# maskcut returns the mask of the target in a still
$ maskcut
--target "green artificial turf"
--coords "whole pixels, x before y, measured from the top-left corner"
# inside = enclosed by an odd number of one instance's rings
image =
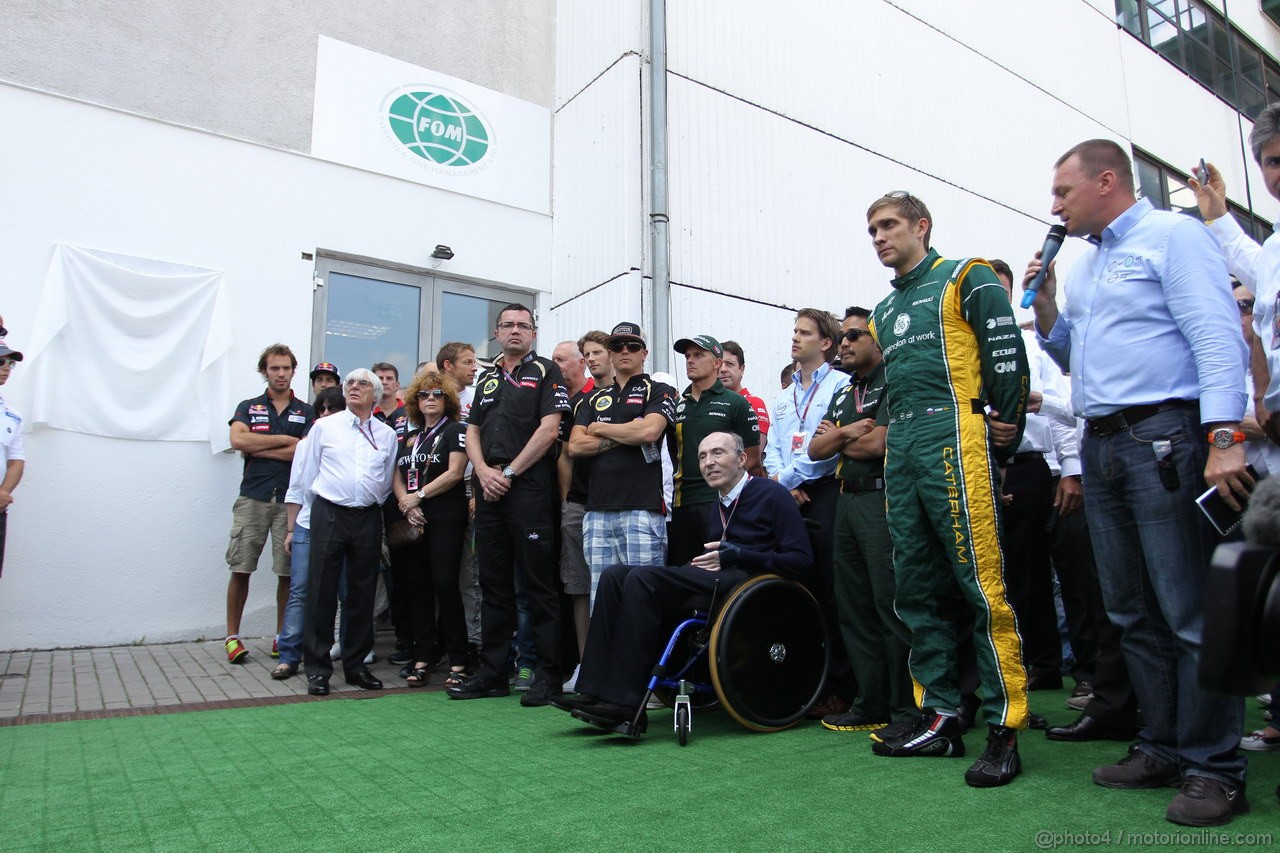
[[[278,706],[0,728],[0,846],[5,850],[191,851],[398,850],[949,850],[980,851],[1048,849],[1054,839],[1036,833],[1076,834],[1058,849],[1080,849],[1109,830],[1113,846],[1142,847],[1119,840],[1125,833],[1165,833],[1165,848],[1210,849],[1221,845],[1186,843],[1197,832],[1168,824],[1162,816],[1174,790],[1116,791],[1091,784],[1091,768],[1120,758],[1124,743],[1048,743],[1038,731],[1023,736],[1024,775],[1004,789],[974,790],[963,784],[962,773],[984,745],[979,732],[965,738],[969,753],[964,759],[891,759],[872,756],[865,733],[837,734],[812,724],[776,734],[751,734],[720,713],[696,715],[690,745],[681,749],[670,729],[671,711],[651,714],[649,734],[636,742],[600,732],[552,708],[523,709],[516,698],[459,702],[433,693],[389,696],[368,701],[333,700]],[[1250,792],[1254,812],[1215,832],[1272,834],[1280,840],[1280,810],[1273,792],[1280,781],[1280,754],[1251,755]],[[1075,717],[1062,706],[1066,693],[1036,693],[1033,704],[1058,724]],[[1250,699],[1249,723],[1261,723]]]

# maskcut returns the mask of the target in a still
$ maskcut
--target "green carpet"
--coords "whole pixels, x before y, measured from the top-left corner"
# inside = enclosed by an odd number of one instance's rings
[[[719,713],[697,715],[690,745],[680,749],[670,729],[671,712],[652,714],[650,733],[637,743],[601,733],[552,708],[522,709],[516,699],[457,702],[435,693],[390,696],[368,701],[325,701],[268,707],[0,728],[0,846],[5,850],[191,851],[402,850],[1032,850],[1049,846],[1037,833],[1095,834],[1184,833],[1162,841],[1180,849],[1206,849],[1220,845],[1186,843],[1197,836],[1162,820],[1173,790],[1115,791],[1092,785],[1090,769],[1123,755],[1123,743],[1051,744],[1037,731],[1023,737],[1024,774],[1006,789],[974,790],[963,784],[962,773],[984,745],[977,733],[968,737],[965,759],[888,759],[872,756],[865,733],[836,734],[812,724],[778,734],[750,734]],[[1280,809],[1273,793],[1280,780],[1280,754],[1252,755],[1249,787],[1254,812],[1215,832],[1280,834]],[[1036,693],[1033,703],[1056,724],[1075,717],[1061,705],[1066,693]],[[1249,723],[1261,723],[1250,699]],[[1144,847],[1114,839],[1114,846]]]

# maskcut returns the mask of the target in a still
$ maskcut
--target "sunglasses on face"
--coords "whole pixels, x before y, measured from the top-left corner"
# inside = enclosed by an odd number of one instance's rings
[[[417,397],[419,400],[444,397],[445,392],[441,389],[430,389],[417,392]]]
[[[1255,300],[1251,299],[1239,299],[1235,301],[1241,315],[1249,315],[1254,312]]]
[[[843,332],[843,338],[851,343],[855,342],[864,336],[869,336],[870,332],[866,330],[856,329],[851,329]]]
[[[4,357],[6,358],[0,358],[0,368],[11,367],[17,363],[16,359],[10,358]]]
[[[319,410],[320,415],[325,415],[343,411],[343,409],[339,407],[333,406],[322,406]]]
[[[632,341],[626,342],[616,342],[609,345],[609,351],[616,353],[622,353],[624,350],[630,353],[638,353],[645,349],[645,345],[639,342]]]

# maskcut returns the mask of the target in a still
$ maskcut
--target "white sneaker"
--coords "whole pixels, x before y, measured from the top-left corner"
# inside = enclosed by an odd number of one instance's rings
[[[577,693],[576,687],[576,683],[579,673],[580,665],[576,666],[570,678],[563,684],[562,689],[564,693]]]
[[[377,659],[376,653],[371,650],[364,659],[363,663],[366,665],[373,664]]]
[[[1078,711],[1084,711],[1089,702],[1093,699],[1093,694],[1085,694],[1087,695],[1076,697],[1071,697],[1067,699],[1065,703],[1067,708]]]
[[[1259,705],[1264,708],[1268,707],[1271,703],[1272,697],[1270,693],[1264,693],[1256,696],[1255,698]]]
[[[331,660],[340,660],[342,655],[340,643],[335,642],[331,648],[329,655]]]
[[[1244,736],[1240,742],[1240,748],[1251,751],[1271,751],[1280,750],[1280,736],[1266,737],[1262,731],[1255,731]]]

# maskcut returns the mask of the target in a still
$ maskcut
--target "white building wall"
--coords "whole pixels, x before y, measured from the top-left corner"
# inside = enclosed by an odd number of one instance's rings
[[[306,395],[314,264],[300,258],[319,247],[428,268],[433,244],[446,241],[456,252],[449,274],[546,291],[550,283],[550,218],[261,146],[241,142],[0,84],[0,112],[14,131],[0,136],[0,195],[16,202],[0,238],[0,251],[9,263],[2,308],[15,345],[32,321],[54,241],[225,271],[234,323],[237,394],[245,398],[262,392],[255,366],[261,348],[278,340],[291,346],[301,362],[294,391]],[[11,515],[0,611],[0,649],[222,636],[227,568],[224,559],[232,503],[239,487],[240,461],[231,454],[210,455],[208,444],[122,441],[39,427],[27,437],[28,466]],[[267,554],[252,585],[244,629],[250,635],[274,631],[274,586]],[[21,364],[3,392],[20,406],[23,377]],[[180,381],[155,393],[186,394]],[[68,376],[62,392],[76,394],[75,376]]]

